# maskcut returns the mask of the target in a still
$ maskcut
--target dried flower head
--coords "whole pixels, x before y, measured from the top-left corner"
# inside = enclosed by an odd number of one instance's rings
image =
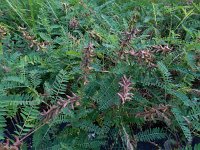
[[[67,95],[67,98],[69,99],[65,100],[60,100],[56,103],[60,106],[62,107],[60,108],[64,108],[69,104],[71,104],[71,108],[74,109],[74,103],[76,105],[77,104],[79,99],[80,99],[80,97],[73,93],[72,92],[72,96]]]
[[[76,29],[79,25],[79,23],[77,19],[76,18],[72,18],[69,23],[69,27],[73,29]]]
[[[0,40],[4,37],[5,37],[7,33],[7,29],[3,26],[0,25]]]
[[[46,45],[49,45],[49,42],[46,41],[42,42],[38,42],[36,38],[35,40],[35,37],[29,34],[26,30],[26,28],[18,27],[19,31],[21,31],[23,35],[23,36],[26,40],[30,42],[30,46],[29,47],[31,48],[35,46],[36,48],[37,46],[37,50],[35,51],[39,51],[40,49],[44,49],[48,46]]]
[[[102,38],[101,34],[94,30],[90,30],[92,31],[88,31],[91,38],[97,41],[102,41],[103,38]]]
[[[10,140],[8,139],[6,139],[6,142],[1,144],[0,145],[0,150],[19,150],[19,148],[22,143],[19,138],[20,137],[15,136],[15,142],[12,144],[10,144]]]
[[[90,71],[92,68],[91,69],[90,65],[92,61],[92,58],[94,55],[93,51],[94,47],[95,46],[91,43],[89,43],[87,47],[84,48],[82,62],[81,66],[84,73],[84,84],[87,84],[88,83],[87,76],[90,72]]]
[[[132,51],[124,52],[130,54],[132,56],[136,57],[139,63],[141,63],[146,62],[144,63],[148,64],[149,67],[155,67],[156,65],[154,62],[154,56],[150,50],[143,50],[136,52],[134,51],[136,50],[130,50]]]
[[[124,54],[128,54],[137,58],[138,63],[140,63],[140,64],[144,62],[145,63],[150,67],[156,67],[154,56],[155,53],[160,53],[164,54],[168,53],[172,51],[172,48],[169,48],[168,45],[163,46],[161,45],[155,45],[157,46],[153,46],[149,49],[142,50],[138,51],[135,51],[134,49],[127,51],[128,50],[124,51]]]
[[[129,50],[131,48],[130,43],[132,39],[136,37],[136,35],[141,31],[137,29],[133,29],[129,32],[127,31],[122,33],[123,36],[121,40],[120,41],[120,52],[118,54],[120,58],[124,58],[123,57],[125,53],[125,50],[128,46]]]
[[[44,122],[47,122],[53,118],[59,113],[60,109],[58,106],[54,105],[52,106],[50,106],[50,107],[47,111],[43,110],[43,113],[42,111],[41,116],[45,117],[44,118]]]
[[[136,36],[136,35],[141,31],[137,29],[133,29],[129,32],[125,31],[127,32],[123,32],[124,40],[123,38],[120,42],[121,48],[123,48],[127,46],[129,44],[130,44],[131,39],[135,38]]]
[[[67,3],[62,2],[63,10],[67,11],[65,10],[70,9],[70,5]]]
[[[149,109],[144,108],[144,112],[140,112],[136,114],[136,117],[141,117],[145,119],[147,121],[153,121],[157,119],[160,120],[164,121],[168,124],[166,125],[171,125],[170,115],[171,117],[170,108],[171,106],[170,105],[166,105],[160,104],[159,106],[155,107],[153,107]]]
[[[139,90],[138,88],[139,93],[143,96],[142,97],[148,98],[146,99],[151,99],[152,97],[152,96],[149,91],[150,90],[148,90],[144,88],[140,88]]]
[[[161,52],[161,53],[165,54],[172,51],[172,48],[169,48],[168,45],[163,46],[161,45],[155,45],[157,46],[152,46],[153,50],[152,51],[153,53],[157,53]]]
[[[126,101],[130,101],[133,95],[133,94],[129,92],[134,88],[131,87],[132,83],[131,84],[131,80],[130,76],[128,79],[125,75],[121,78],[121,82],[120,80],[119,84],[121,87],[121,91],[118,93],[117,93],[120,98],[122,102],[123,105]]]
[[[52,119],[61,112],[62,109],[68,106],[68,104],[71,104],[71,108],[74,109],[74,103],[77,106],[81,104],[77,101],[81,98],[80,97],[73,93],[72,92],[72,96],[67,96],[69,95],[65,96],[68,98],[66,99],[60,99],[57,101],[57,105],[54,105],[50,106],[50,107],[47,111],[43,110],[43,113],[42,111],[41,116],[45,117],[44,118],[43,121],[46,122],[47,122]]]

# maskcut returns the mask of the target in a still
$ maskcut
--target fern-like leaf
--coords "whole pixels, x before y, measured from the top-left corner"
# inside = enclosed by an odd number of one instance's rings
[[[173,108],[172,111],[176,119],[176,120],[178,123],[181,129],[184,134],[184,135],[189,142],[193,141],[192,140],[192,134],[185,119],[184,119],[182,114],[181,113],[179,109],[175,108]]]
[[[165,133],[163,129],[159,128],[154,128],[152,129],[148,129],[142,132],[139,132],[136,136],[139,141],[143,141],[144,142],[158,140],[165,138],[166,138],[167,134]]]

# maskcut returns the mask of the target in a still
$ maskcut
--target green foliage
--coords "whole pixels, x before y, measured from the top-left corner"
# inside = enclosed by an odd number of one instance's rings
[[[66,88],[66,84],[68,80],[67,73],[67,72],[63,70],[62,69],[56,77],[55,82],[54,80],[52,87],[54,88],[48,90],[52,90],[51,94],[53,97],[52,99],[56,101],[57,100],[59,99],[59,95],[61,95],[65,94]]]
[[[166,137],[166,133],[165,132],[164,133],[162,129],[158,128],[152,128],[154,129],[149,129],[139,133],[139,134],[136,135],[139,141],[153,141],[165,138]]]
[[[200,84],[200,46],[199,42],[200,38],[199,28],[200,24],[200,6],[197,0],[190,1],[166,0],[161,1],[155,0],[122,0],[64,0],[60,1],[50,0],[4,0],[0,6],[0,138],[1,142],[0,149],[5,147],[5,140],[9,139],[9,147],[16,146],[22,149],[29,149],[30,144],[34,150],[56,149],[82,150],[95,149],[131,149],[136,148],[138,142],[144,142],[155,143],[159,140],[168,138],[180,145],[185,145],[185,149],[191,149],[191,143],[194,136],[199,137],[200,125],[199,121],[200,113]],[[199,145],[194,146],[198,150]]]
[[[178,123],[185,136],[190,143],[192,141],[192,137],[191,132],[188,126],[186,121],[183,117],[181,113],[178,109],[174,108],[172,111],[176,119],[176,120]]]

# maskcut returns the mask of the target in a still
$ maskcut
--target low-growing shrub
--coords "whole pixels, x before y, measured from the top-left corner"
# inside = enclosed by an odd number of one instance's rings
[[[200,29],[200,5],[198,1],[150,0],[122,0],[94,0],[64,0],[60,1],[50,0],[30,0],[26,1],[18,0],[4,0],[0,6],[0,70],[0,137],[1,141],[0,149],[56,149],[78,150],[89,149],[125,149],[129,150],[136,149],[139,142],[147,142],[153,145],[158,149],[162,147],[166,149],[180,148],[191,149],[192,142],[194,137],[199,137],[200,125],[199,119],[200,113]],[[158,144],[162,138],[164,144]],[[196,145],[197,150],[200,145]]]

